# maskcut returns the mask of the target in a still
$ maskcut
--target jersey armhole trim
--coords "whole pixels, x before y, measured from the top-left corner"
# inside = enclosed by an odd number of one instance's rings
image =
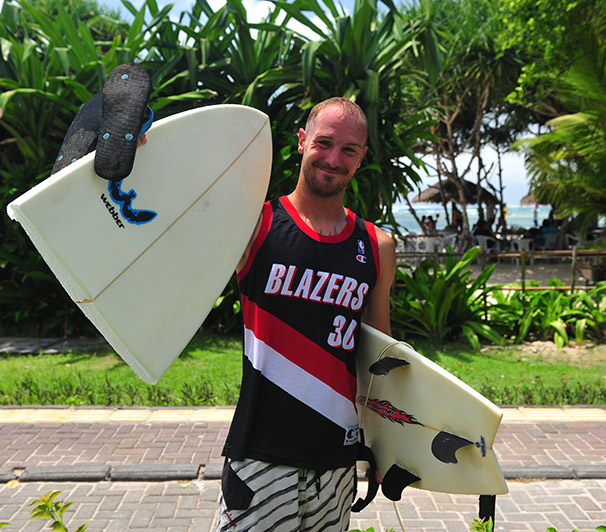
[[[371,222],[365,221],[366,226],[369,236],[371,244],[373,254],[375,261],[377,272],[377,282],[380,277],[381,270],[379,249],[378,240],[376,229],[375,225]]]
[[[255,257],[264,241],[270,229],[273,218],[273,212],[269,202],[265,202],[263,206],[261,226],[257,235],[253,243],[245,265],[237,276],[238,281],[245,277],[249,270]]]

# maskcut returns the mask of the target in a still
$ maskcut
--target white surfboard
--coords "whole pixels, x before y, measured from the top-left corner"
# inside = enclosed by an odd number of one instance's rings
[[[450,493],[492,495],[507,493],[507,486],[492,448],[502,416],[500,409],[460,380],[410,347],[364,324],[357,356],[358,386],[358,407],[366,444],[373,450],[379,471],[384,478],[383,493],[393,500],[398,500],[402,489],[408,485],[417,488]]]
[[[58,172],[11,203],[7,209],[10,217],[20,222],[41,254],[70,296],[124,360],[147,382],[156,383],[194,335],[229,280],[252,234],[265,200],[271,169],[272,150],[270,125],[267,115],[249,107],[233,105],[218,105],[180,113],[156,122],[148,133],[149,144],[138,149],[132,174],[121,182],[114,184],[97,176],[93,170],[94,152]]]

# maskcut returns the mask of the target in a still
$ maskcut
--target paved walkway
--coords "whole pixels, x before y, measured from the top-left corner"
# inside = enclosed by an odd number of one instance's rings
[[[64,490],[60,498],[75,503],[65,515],[70,531],[88,521],[88,531],[211,531],[213,527],[220,487],[221,449],[234,410],[227,408],[40,408],[0,408],[0,520],[12,523],[6,530],[36,531],[49,528],[44,520],[29,521],[30,504],[35,498],[54,490]],[[570,408],[507,408],[495,445],[496,452],[509,485],[510,494],[497,497],[497,530],[545,532],[547,526],[553,526],[560,532],[589,531],[606,524],[606,408]],[[407,532],[466,531],[477,513],[477,497],[434,493],[408,488],[397,506]],[[401,532],[393,502],[379,495],[375,502],[360,514],[353,514],[351,526],[365,530],[371,527],[380,532],[392,527]]]

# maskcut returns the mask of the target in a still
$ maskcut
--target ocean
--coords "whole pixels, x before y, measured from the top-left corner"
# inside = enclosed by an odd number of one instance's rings
[[[527,229],[535,225],[533,219],[534,218],[535,206],[508,205],[506,217],[507,227],[510,229],[522,228]],[[394,216],[402,233],[418,233],[422,231],[412,215],[408,206],[404,204],[395,204],[393,208]],[[446,227],[446,219],[443,206],[440,204],[419,204],[412,204],[420,220],[424,216],[431,216],[435,219],[438,214],[437,230]],[[473,205],[467,205],[467,211],[471,228],[478,219],[478,214],[477,207]],[[539,226],[548,217],[551,206],[539,206],[537,215]],[[449,202],[448,207],[449,216],[451,216],[451,205]],[[497,219],[498,217],[498,207],[497,209]]]

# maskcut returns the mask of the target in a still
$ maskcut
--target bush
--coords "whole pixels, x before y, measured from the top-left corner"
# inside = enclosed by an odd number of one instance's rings
[[[490,306],[488,311],[491,322],[501,333],[517,343],[531,339],[552,340],[560,347],[568,344],[571,337],[581,344],[587,338],[600,341],[604,340],[606,329],[606,283],[601,283],[594,288],[566,293],[558,290],[532,291],[494,291],[496,304]],[[547,286],[562,286],[563,282],[552,278]],[[536,282],[530,281],[527,286],[539,286]]]
[[[418,336],[437,339],[441,341],[454,339],[462,334],[474,349],[480,349],[480,336],[500,345],[504,343],[503,337],[489,322],[487,312],[487,300],[496,289],[485,286],[494,269],[494,264],[486,269],[474,280],[470,282],[471,264],[477,257],[480,251],[478,247],[474,247],[465,253],[458,263],[452,256],[447,256],[445,265],[434,265],[426,259],[411,273],[398,269],[396,276],[397,287],[393,299],[393,307],[391,315],[393,332],[397,337]]]

